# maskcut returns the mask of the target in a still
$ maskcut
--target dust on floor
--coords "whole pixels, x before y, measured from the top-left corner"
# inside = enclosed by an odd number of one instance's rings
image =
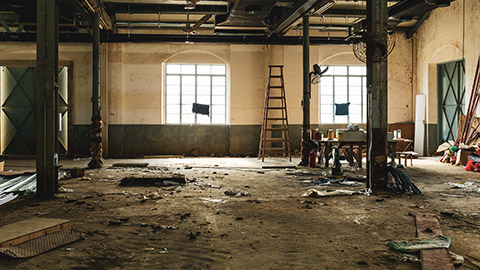
[[[417,212],[438,212],[444,235],[452,239],[451,251],[466,257],[466,264],[458,269],[479,269],[475,264],[480,264],[480,194],[452,188],[446,182],[462,183],[470,178],[478,183],[480,176],[472,172],[465,172],[462,168],[441,164],[432,159],[414,160],[414,166],[404,170],[419,187],[424,194],[400,196],[386,193],[369,196],[360,195],[318,198],[306,198],[301,195],[311,188],[322,190],[342,189],[359,190],[364,189],[364,183],[351,187],[320,186],[314,181],[323,170],[315,169],[262,169],[262,163],[252,158],[193,158],[189,159],[107,160],[105,168],[87,171],[85,177],[59,181],[62,187],[73,192],[60,193],[54,200],[40,201],[30,198],[18,199],[0,207],[0,226],[35,216],[67,219],[72,220],[74,227],[85,234],[85,239],[26,260],[14,260],[0,256],[0,269],[421,269],[420,263],[404,262],[402,254],[389,248],[385,243],[390,240],[402,240],[415,238],[415,224],[413,214]],[[118,185],[122,178],[129,177],[161,177],[172,174],[184,174],[189,182],[185,185],[139,187]],[[110,167],[114,162],[150,162],[149,168],[132,168]],[[29,168],[33,161],[7,161],[7,168]],[[86,166],[87,160],[63,160],[63,167]],[[266,165],[295,165],[280,159],[268,159]]]

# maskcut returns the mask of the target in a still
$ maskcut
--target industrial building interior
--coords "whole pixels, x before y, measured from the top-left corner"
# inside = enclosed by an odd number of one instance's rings
[[[480,164],[480,119],[476,115],[480,92],[480,0],[36,0],[2,0],[0,4],[0,269],[433,269],[480,269]]]

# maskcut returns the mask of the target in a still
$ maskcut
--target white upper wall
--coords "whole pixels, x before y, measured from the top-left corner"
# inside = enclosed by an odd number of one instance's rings
[[[414,87],[417,94],[424,94],[427,98],[427,123],[432,124],[437,124],[437,64],[455,60],[461,60],[463,57],[463,47],[465,52],[466,84],[466,89],[465,104],[467,104],[470,96],[477,60],[480,55],[480,23],[480,1],[476,0],[465,0],[465,30],[463,27],[463,12],[464,10],[463,1],[453,1],[449,7],[435,9],[418,30],[414,37],[414,41],[416,49],[415,72],[415,80]]]
[[[302,124],[302,110],[301,105],[303,86],[302,46],[233,45],[221,44],[144,44],[125,43],[121,44],[106,44],[106,57],[108,65],[104,68],[108,78],[101,78],[103,85],[108,85],[108,102],[108,114],[104,114],[108,124],[161,124],[163,115],[162,103],[163,97],[163,64],[168,61],[179,62],[211,62],[226,63],[229,77],[230,114],[229,123],[233,125],[244,125],[261,124],[263,112],[264,96],[267,81],[269,64],[284,64],[284,72],[289,124]],[[412,47],[410,41],[406,40],[403,34],[397,34],[397,46],[389,58],[389,123],[413,121],[412,112],[412,85],[411,80],[412,68]],[[91,44],[70,44],[66,43],[59,46],[60,59],[73,61],[74,70],[73,109],[73,124],[89,124],[91,111]],[[335,65],[363,65],[353,55],[351,46],[343,45],[317,45],[310,48],[310,64]],[[35,45],[24,43],[0,43],[0,59],[18,59],[35,60]],[[311,124],[318,124],[318,88],[315,84],[312,88],[311,113]]]

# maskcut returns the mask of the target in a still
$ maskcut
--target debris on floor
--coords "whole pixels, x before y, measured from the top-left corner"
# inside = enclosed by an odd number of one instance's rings
[[[4,193],[0,193],[0,205],[4,204],[17,198],[18,196],[19,195],[10,193],[8,194]]]
[[[447,237],[438,235],[433,238],[427,238],[418,240],[404,241],[390,241],[386,244],[394,249],[402,252],[411,253],[426,249],[449,248],[452,241]]]
[[[468,181],[467,181],[463,183],[464,184],[449,182],[445,184],[447,184],[451,186],[455,189],[461,189],[468,192],[473,192],[480,193],[480,188],[476,183]]]
[[[302,195],[302,196],[306,197],[317,198],[322,197],[341,196],[357,195],[358,194],[366,195],[367,193],[363,191],[355,191],[339,189],[338,190],[334,190],[320,191],[316,189],[309,189],[309,190]]]
[[[315,179],[309,182],[322,186],[358,186],[362,185],[361,183],[354,181],[350,181],[343,179],[345,178],[338,179],[322,178],[318,178],[320,179]]]
[[[454,253],[450,251],[449,250],[449,254],[452,260],[452,263],[456,266],[463,265],[465,261],[464,257],[460,255]]]
[[[118,167],[131,168],[129,167],[138,168],[145,168],[149,166],[149,163],[115,163],[114,162],[113,167]]]
[[[249,196],[250,196],[249,192],[248,192],[244,190],[226,190],[224,193],[225,195],[234,197]]]
[[[72,229],[72,223],[68,220],[44,218],[32,218],[0,227],[0,252],[8,256],[15,258],[26,258],[35,256],[58,247],[74,242],[83,238],[81,233]]]
[[[387,165],[388,173],[388,188],[394,192],[396,194],[412,193],[417,195],[422,193],[418,187],[412,182],[408,176],[399,169],[391,165]]]
[[[172,186],[186,184],[186,179],[185,175],[181,174],[172,174],[172,175],[160,177],[127,177],[122,179],[119,185],[122,186]]]
[[[70,169],[65,169],[66,173],[67,171],[67,176],[70,178],[77,178],[85,176],[85,169],[83,168],[68,168]]]

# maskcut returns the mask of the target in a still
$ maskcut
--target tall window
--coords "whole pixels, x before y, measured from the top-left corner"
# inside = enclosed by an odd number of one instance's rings
[[[166,124],[226,124],[226,65],[187,64],[166,64]],[[193,102],[210,106],[210,116],[192,113],[192,110]]]
[[[319,85],[319,99],[320,123],[366,123],[366,105],[367,101],[366,90],[366,67],[362,66],[329,66],[329,70],[321,78]],[[349,103],[349,115],[335,115],[335,104],[343,104],[345,103]],[[322,71],[327,66],[321,66]]]

